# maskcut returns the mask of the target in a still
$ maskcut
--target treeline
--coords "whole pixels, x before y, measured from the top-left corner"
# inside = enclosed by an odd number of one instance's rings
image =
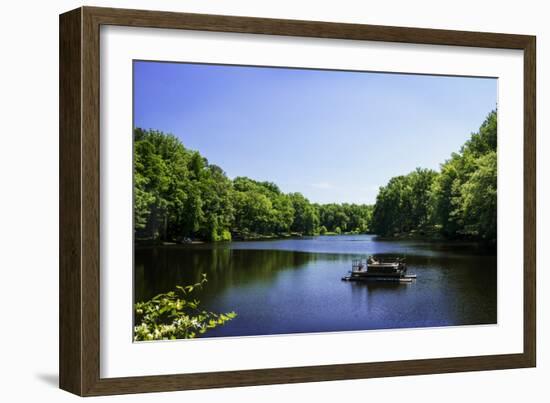
[[[225,241],[233,239],[250,239],[268,236],[355,233],[374,233],[384,236],[416,236],[477,239],[495,243],[497,227],[497,112],[493,111],[489,114],[477,133],[473,133],[458,153],[454,153],[442,164],[439,172],[418,168],[407,175],[394,177],[380,189],[374,206],[353,204],[313,204],[300,193],[283,193],[275,183],[257,181],[244,177],[229,179],[222,169],[208,161],[197,152],[186,149],[175,136],[152,130],[134,129],[135,180],[134,206],[136,238],[170,241],[186,238],[213,241]]]
[[[441,165],[440,172],[426,169],[418,169],[407,175],[392,178],[386,186],[380,188],[372,216],[371,228],[375,233],[385,236],[401,236],[405,234],[419,234],[433,237],[440,236],[451,239],[464,238],[478,239],[493,243],[496,242],[497,222],[497,112],[493,111],[489,114],[477,133],[473,133],[458,153],[453,153],[450,158]]]
[[[134,218],[136,238],[168,241],[186,238],[213,241],[225,241],[233,239],[247,239],[265,236],[292,235],[310,235],[332,233],[368,233],[373,210],[372,206],[352,204],[331,204],[321,205],[312,203],[300,193],[283,193],[275,183],[257,181],[244,177],[229,179],[220,167],[210,163],[197,152],[186,149],[175,136],[157,131],[138,129],[134,130]]]

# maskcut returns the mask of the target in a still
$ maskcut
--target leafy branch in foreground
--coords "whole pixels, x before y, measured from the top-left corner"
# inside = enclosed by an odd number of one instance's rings
[[[137,325],[134,328],[134,341],[163,340],[187,338],[194,338],[198,335],[203,334],[208,330],[222,325],[237,316],[235,312],[219,314],[199,309],[200,301],[195,298],[191,299],[191,294],[195,291],[201,289],[207,281],[206,275],[203,273],[201,281],[192,285],[182,286],[177,286],[176,291],[172,291],[158,295],[146,302],[139,302],[135,304],[136,321]]]

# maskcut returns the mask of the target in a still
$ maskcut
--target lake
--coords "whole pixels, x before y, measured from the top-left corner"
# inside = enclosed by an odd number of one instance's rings
[[[136,246],[135,257],[134,293],[136,302],[146,300],[160,293],[174,290],[176,285],[187,285],[198,281],[205,272],[209,281],[197,296],[202,308],[220,313],[234,311],[239,315],[222,326],[208,331],[203,337],[239,336],[398,328],[491,324],[497,322],[497,261],[495,251],[470,243],[435,242],[411,240],[378,240],[374,235],[340,235],[194,245],[153,246]],[[405,256],[409,273],[418,275],[412,284],[387,283],[361,283],[340,281],[351,269],[352,259],[369,255],[388,256]]]

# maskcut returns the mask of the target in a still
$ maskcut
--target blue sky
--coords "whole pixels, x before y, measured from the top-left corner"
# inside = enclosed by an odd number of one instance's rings
[[[407,173],[419,167],[436,169],[476,131],[497,102],[497,79],[273,68],[134,61],[134,126],[146,129],[156,129],[176,135],[188,149],[197,150],[211,162],[223,168],[229,177],[243,176],[274,182],[285,192],[300,192],[313,202],[326,203],[374,203],[379,187],[385,185],[391,177]]]

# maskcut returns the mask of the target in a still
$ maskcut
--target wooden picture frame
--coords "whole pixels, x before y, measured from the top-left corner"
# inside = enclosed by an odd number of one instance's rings
[[[536,79],[536,42],[534,36],[320,22],[102,8],[82,7],[60,15],[60,318],[60,388],[84,396],[288,383],[472,371],[532,367],[536,365],[536,297],[535,293],[536,249],[536,151],[535,147]],[[100,218],[100,156],[99,137],[100,90],[99,37],[101,25],[109,25],[326,38],[523,50],[524,54],[524,222],[524,244],[523,289],[524,301],[523,354],[512,354],[300,367],[116,378],[100,378],[100,280],[99,276]]]

